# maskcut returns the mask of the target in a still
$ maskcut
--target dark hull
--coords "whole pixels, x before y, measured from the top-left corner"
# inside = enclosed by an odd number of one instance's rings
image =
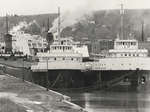
[[[96,72],[83,71],[77,70],[50,70],[47,72],[33,72],[32,75],[33,78],[35,83],[42,85],[42,86],[46,86],[47,84],[47,78],[48,80],[48,84],[50,88],[77,88],[93,85],[97,79],[96,74],[98,73]]]
[[[145,77],[145,81],[148,81],[149,79],[149,71],[133,70],[135,71],[127,70],[105,71],[89,71],[71,70],[50,70],[47,72],[33,72],[32,75],[34,82],[38,84],[46,87],[47,86],[50,88],[76,88],[93,87],[102,87],[102,86],[106,87],[111,86],[127,78],[128,78],[131,83],[131,85],[136,87],[137,86],[140,84],[142,76],[143,77]],[[48,82],[47,80],[48,78]]]

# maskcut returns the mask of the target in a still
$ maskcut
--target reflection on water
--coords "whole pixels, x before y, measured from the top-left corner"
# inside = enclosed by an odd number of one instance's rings
[[[83,107],[89,112],[150,112],[150,92],[144,89],[144,90],[135,91],[131,91],[127,90],[128,91],[105,91],[101,91],[83,92],[85,93],[78,92],[64,93],[66,94],[72,98],[72,102],[73,102]]]

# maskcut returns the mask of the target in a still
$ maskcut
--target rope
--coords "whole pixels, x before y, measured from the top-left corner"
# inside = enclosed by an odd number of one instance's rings
[[[135,71],[128,73],[122,76],[112,80],[108,82],[107,82],[105,86],[110,87],[111,87],[116,84],[116,83],[120,81],[126,77],[134,73]]]
[[[61,77],[61,72],[57,77],[53,84],[52,84],[51,88],[53,88],[56,84],[59,79],[60,75]]]

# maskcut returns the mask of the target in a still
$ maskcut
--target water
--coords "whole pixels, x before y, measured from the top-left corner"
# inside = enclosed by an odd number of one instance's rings
[[[107,91],[98,91],[82,92],[72,92],[64,93],[67,95],[71,97],[73,102],[76,104],[80,105],[80,106],[85,108],[88,112],[150,112],[150,92],[149,90],[150,86],[147,86],[149,87],[143,89],[141,88],[137,90],[130,90],[126,89],[122,91],[122,89]]]

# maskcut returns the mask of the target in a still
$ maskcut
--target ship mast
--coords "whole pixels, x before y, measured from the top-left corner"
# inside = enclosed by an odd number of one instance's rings
[[[142,21],[142,32],[141,36],[142,38],[142,42],[144,42],[144,21]]]
[[[58,7],[58,40],[60,40],[60,23],[61,25],[60,18],[60,7]]]
[[[121,18],[120,24],[121,26],[120,39],[124,39],[124,21],[123,23],[124,19],[124,11],[123,4],[121,4],[121,8],[120,12]]]
[[[8,34],[8,15],[6,13],[6,34]]]

